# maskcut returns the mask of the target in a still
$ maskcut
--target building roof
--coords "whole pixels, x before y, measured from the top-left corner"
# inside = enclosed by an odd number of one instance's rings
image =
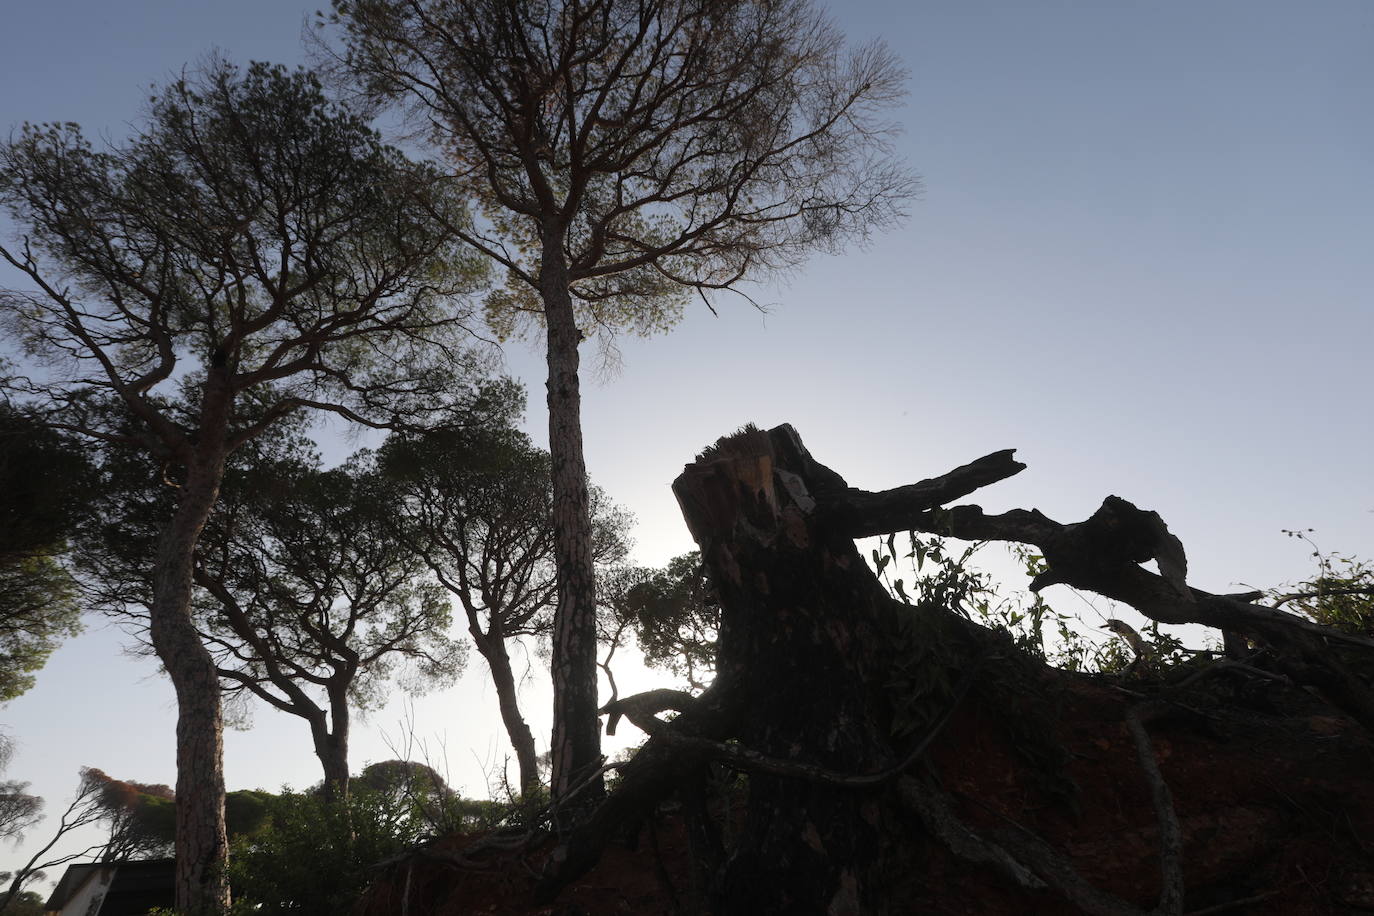
[[[112,868],[113,866],[97,863],[77,863],[68,866],[44,906],[45,911],[58,912],[65,906],[86,882],[104,869]]]
[[[69,866],[45,905],[45,911],[60,913],[88,882],[104,875],[109,885],[98,910],[90,916],[142,916],[155,907],[172,907],[175,895],[175,860],[169,858],[108,864],[82,863]]]

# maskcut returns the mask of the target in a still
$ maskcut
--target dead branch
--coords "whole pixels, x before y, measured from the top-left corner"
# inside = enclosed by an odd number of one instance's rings
[[[993,865],[1018,885],[1034,891],[1050,887],[1032,871],[1001,847],[981,837],[969,828],[958,818],[944,793],[922,783],[914,777],[904,777],[897,782],[898,795],[901,801],[916,813],[927,830],[957,857],[973,863]]]
[[[912,777],[905,777],[898,782],[899,799],[920,817],[924,826],[956,856],[969,862],[990,864],[1019,885],[1029,889],[1053,887],[1084,912],[1101,916],[1177,916],[1183,912],[1182,835],[1169,788],[1159,769],[1144,721],[1160,711],[1156,703],[1134,705],[1126,714],[1126,726],[1134,741],[1141,768],[1149,785],[1160,833],[1162,883],[1159,901],[1153,911],[1144,911],[1094,886],[1076,870],[1071,862],[1037,835],[1021,826],[994,832],[995,841],[978,835],[959,819],[945,793]]]
[[[1171,792],[1160,770],[1150,738],[1144,724],[1146,717],[1157,714],[1159,707],[1152,704],[1132,706],[1126,714],[1126,724],[1135,744],[1139,762],[1149,785],[1160,834],[1160,863],[1162,882],[1159,902],[1153,912],[1159,916],[1175,916],[1182,913],[1184,886],[1182,872],[1182,843],[1181,830],[1173,804]]]
[[[1274,650],[1276,667],[1296,682],[1318,687],[1333,703],[1374,732],[1374,690],[1347,669],[1328,647],[1332,643],[1374,650],[1374,640],[1341,631],[1280,610],[1187,586],[1182,577],[1186,566],[1181,547],[1156,513],[1143,511],[1119,497],[1108,497],[1096,513],[1084,522],[1064,525],[1035,510],[1017,509],[989,517],[975,504],[927,510],[901,518],[912,530],[969,540],[1002,540],[1032,545],[1040,550],[1049,568],[1030,584],[1035,591],[1056,583],[1097,593],[1129,605],[1147,617],[1165,624],[1195,623],[1243,635]],[[1154,574],[1138,565],[1154,558],[1169,575]],[[850,532],[873,534],[871,525],[855,525]],[[888,524],[897,517],[887,513]]]
[[[683,712],[691,708],[696,702],[696,698],[684,691],[663,688],[644,692],[624,698],[614,699],[599,710],[600,714],[609,716],[605,729],[608,735],[615,735],[619,719],[623,716],[647,735],[657,734],[666,723],[656,717],[656,713],[668,710]]]
[[[1009,449],[990,454],[935,478],[923,480],[917,483],[876,493],[850,488],[843,495],[831,494],[819,500],[821,512],[827,513],[830,522],[849,532],[852,537],[859,538],[908,529],[907,519],[968,495],[979,489],[1012,476],[1025,469],[1026,465],[1013,459],[1014,450]]]

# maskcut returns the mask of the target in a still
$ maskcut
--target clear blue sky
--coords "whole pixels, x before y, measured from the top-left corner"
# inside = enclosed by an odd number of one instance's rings
[[[586,391],[585,430],[591,475],[640,518],[638,560],[654,564],[691,547],[667,485],[698,448],[744,423],[794,422],[815,455],[859,486],[879,489],[933,475],[997,448],[1016,447],[1030,470],[978,498],[986,507],[1035,506],[1063,522],[1083,518],[1111,492],[1160,511],[1189,549],[1192,583],[1205,588],[1276,584],[1308,573],[1308,556],[1279,529],[1312,526],[1322,547],[1374,555],[1369,354],[1374,332],[1374,5],[1362,0],[1159,0],[1155,2],[952,0],[898,4],[853,0],[832,8],[852,40],[886,39],[913,71],[900,148],[927,186],[908,223],[862,251],[818,259],[783,286],[759,291],[769,315],[725,298],[718,319],[698,307],[671,336],[622,342],[622,370]],[[231,58],[301,62],[300,28],[315,5],[293,1],[50,0],[8,4],[0,46],[0,124],[62,119],[117,137],[137,115],[148,88],[215,47]],[[120,636],[93,621],[91,631],[56,654],[34,691],[0,710],[0,721],[21,743],[7,777],[27,780],[57,808],[73,788],[83,762],[124,778],[173,782],[171,690],[150,664],[119,655]],[[479,765],[506,752],[477,663],[458,690],[417,704],[416,729],[470,793],[483,794]],[[228,736],[230,787],[305,785],[319,776],[298,721],[260,710],[255,730]],[[379,733],[397,734],[397,703],[358,726],[355,764],[392,757]],[[509,368],[542,393],[541,359],[517,345],[508,351]],[[537,677],[527,692],[536,729],[547,729],[547,703]],[[545,419],[536,398],[529,423],[537,437]]]

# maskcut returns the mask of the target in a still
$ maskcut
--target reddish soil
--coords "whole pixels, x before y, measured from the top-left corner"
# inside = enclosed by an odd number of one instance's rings
[[[1301,691],[1266,682],[1203,704],[1192,693],[1189,705],[1151,723],[1149,730],[1183,830],[1186,911],[1285,916],[1374,912],[1374,744],[1362,729]],[[930,755],[946,787],[961,805],[960,816],[976,830],[1002,827],[1009,820],[1038,832],[1095,885],[1148,910],[1160,888],[1158,832],[1150,795],[1122,717],[1131,697],[1111,682],[1055,674],[1065,687],[1057,736],[1070,755],[1068,773],[1078,790],[1073,805],[1052,797],[1010,746],[993,718],[972,705],[951,723]],[[452,837],[382,877],[358,911],[365,914],[548,916],[690,913],[690,860],[683,824],[669,804],[629,843],[612,847],[596,868],[545,907],[531,904],[531,889],[547,851],[482,856],[480,870],[442,861],[444,854],[469,848],[476,837]],[[902,856],[911,868],[892,877],[901,912],[929,914],[1064,914],[1080,912],[1055,892],[1025,892],[986,867],[959,861],[936,842],[915,834]]]

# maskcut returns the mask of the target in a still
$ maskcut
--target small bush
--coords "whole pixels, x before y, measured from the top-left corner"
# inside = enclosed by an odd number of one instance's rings
[[[346,802],[329,802],[310,793],[285,792],[271,801],[264,826],[250,836],[236,839],[231,853],[230,875],[235,897],[253,912],[264,914],[297,914],[301,916],[331,916],[348,912],[369,883],[374,865],[413,846],[425,831],[426,823],[408,800],[390,793],[362,790],[353,792]]]

